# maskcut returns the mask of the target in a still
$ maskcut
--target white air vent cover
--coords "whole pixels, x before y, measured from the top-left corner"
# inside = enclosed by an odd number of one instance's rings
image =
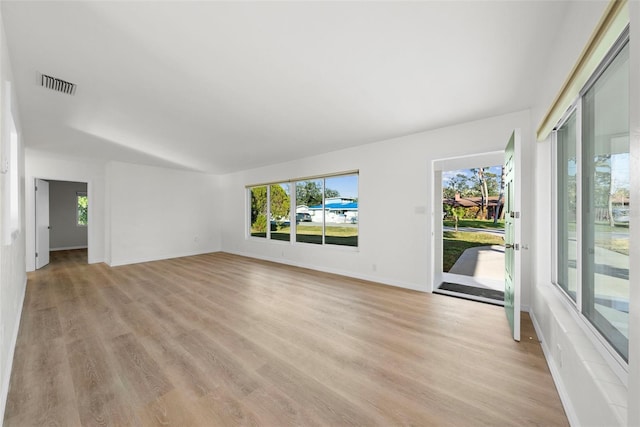
[[[40,74],[40,85],[43,87],[63,93],[70,95],[74,95],[76,90],[77,85],[58,78],[43,74]]]

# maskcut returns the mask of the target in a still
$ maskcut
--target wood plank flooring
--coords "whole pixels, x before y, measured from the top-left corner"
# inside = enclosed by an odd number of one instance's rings
[[[103,264],[87,265],[85,251],[52,252],[52,264],[29,275],[4,422],[6,426],[54,425],[65,426],[149,425],[204,426],[264,425],[269,426],[417,425],[569,425],[528,316],[523,315],[523,342],[512,341],[502,308],[434,294],[426,294],[313,271],[259,261],[223,253],[205,255],[111,268]]]

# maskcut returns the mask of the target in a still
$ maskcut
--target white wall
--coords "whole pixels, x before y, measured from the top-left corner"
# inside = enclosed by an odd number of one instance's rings
[[[86,193],[88,184],[79,182],[57,181],[49,181],[49,201],[50,223],[50,249],[55,250],[81,248],[87,246],[87,226],[78,226],[77,221],[77,193],[82,192]]]
[[[4,418],[5,407],[15,346],[26,285],[25,262],[25,244],[24,221],[22,219],[19,233],[11,244],[1,244],[0,249],[0,421]],[[10,109],[20,135],[20,124],[15,93],[8,93],[6,83],[13,81],[8,50],[5,39],[4,27],[0,16],[0,109],[1,113],[0,122],[0,143],[4,151],[5,146],[9,143],[9,134],[6,124],[8,107]],[[19,158],[20,194],[20,212],[24,212],[24,158],[21,141],[20,143]],[[0,201],[5,187],[6,174],[0,174]],[[0,224],[6,224],[3,217]],[[4,234],[12,230],[2,230]]]
[[[220,251],[220,214],[221,206],[219,194],[218,177],[212,175],[116,162],[112,162],[107,166],[108,198],[109,213],[107,213],[110,244],[108,251],[111,266]]]
[[[535,145],[535,228],[533,278],[531,314],[548,361],[570,420],[574,425],[601,426],[627,425],[627,407],[638,407],[628,397],[624,368],[608,357],[604,347],[556,287],[551,284],[552,223],[551,204],[552,191],[551,145],[550,138]],[[541,76],[538,102],[532,109],[532,125],[537,127],[588,40],[608,2],[576,2],[569,5],[564,25],[559,30],[554,52],[550,52],[546,75]],[[630,346],[638,345],[638,318],[632,319]],[[629,386],[638,388],[638,375],[628,377]],[[631,227],[631,242],[638,240],[638,228]],[[635,80],[640,79],[636,69]]]
[[[430,291],[433,272],[430,260],[432,223],[434,209],[437,217],[441,218],[441,204],[432,204],[433,161],[438,159],[503,150],[514,128],[522,128],[527,151],[531,143],[528,111],[524,111],[385,141],[272,166],[225,175],[222,182],[224,211],[222,233],[223,249],[229,252],[358,277],[398,286],[425,291]],[[272,241],[246,237],[247,210],[245,185],[358,169],[359,171],[359,249]],[[525,306],[528,302],[527,283],[525,279]],[[526,259],[530,254],[523,250],[523,255]],[[524,188],[531,188],[528,182]]]
[[[26,200],[25,206],[26,228],[26,263],[27,271],[33,271],[35,267],[35,179],[86,182],[88,186],[89,207],[88,244],[88,263],[104,262],[105,258],[105,179],[104,174],[105,166],[103,162],[78,158],[61,157],[54,154],[28,149],[25,150],[26,176],[25,194]]]

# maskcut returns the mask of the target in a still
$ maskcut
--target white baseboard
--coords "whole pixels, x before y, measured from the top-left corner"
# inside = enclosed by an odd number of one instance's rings
[[[85,245],[86,246],[78,246],[64,247],[50,248],[50,251],[56,251],[71,250],[82,249],[86,249],[89,247]]]
[[[223,252],[246,257],[268,261],[276,263],[314,270],[343,276],[401,288],[423,292],[427,292],[427,284],[419,285],[388,278],[366,275],[338,269],[328,268],[311,264],[297,262],[282,258],[276,258],[248,253],[227,250],[223,250]]]
[[[107,264],[111,267],[114,267],[132,264],[157,261],[169,259],[177,258],[200,255],[209,253],[218,252],[220,249],[204,249],[198,251],[179,253],[161,255],[157,255],[146,257],[142,257],[129,259],[115,260],[112,259],[110,263]]]
[[[557,366],[547,345],[547,341],[542,333],[542,330],[536,318],[534,310],[530,310],[529,313],[537,336],[540,342],[547,364],[549,368],[569,422],[571,426],[580,426],[579,421],[568,392],[561,377]]]
[[[20,325],[26,291],[27,282],[27,278],[25,274],[24,283],[18,311],[15,325],[12,337],[10,349],[7,358],[7,366],[2,368],[5,369],[5,373],[0,395],[0,425],[3,423],[6,407],[11,376],[13,362]]]

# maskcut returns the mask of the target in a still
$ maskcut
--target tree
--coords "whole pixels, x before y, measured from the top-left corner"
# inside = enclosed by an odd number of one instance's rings
[[[472,184],[472,191],[474,196],[481,198],[481,208],[478,213],[482,219],[485,219],[488,209],[489,197],[499,195],[499,187],[497,178],[497,174],[491,172],[489,167],[473,168],[471,170],[473,174],[469,179]]]
[[[484,219],[487,206],[488,206],[488,192],[487,179],[485,173],[484,167],[471,169],[473,171],[476,185],[479,190],[480,195],[481,199],[481,208],[479,212],[481,219]]]
[[[489,168],[485,168],[484,175],[485,179],[485,183],[487,187],[487,191],[486,193],[488,197],[495,196],[499,195],[500,184],[498,180],[498,175],[489,171]]]
[[[262,186],[260,187],[255,187],[251,189],[251,220],[252,228],[257,232],[265,232],[267,225],[267,186]]]
[[[504,195],[506,176],[506,172],[503,164],[501,168],[501,172],[500,187],[498,199],[494,215],[494,224],[496,224],[503,210],[504,200],[503,202]]]
[[[465,197],[472,196],[472,192],[469,186],[469,180],[468,176],[462,173],[458,173],[453,177],[448,180],[446,188],[443,188],[443,198],[454,199],[456,194],[460,194],[460,196]]]
[[[463,207],[457,206],[453,206],[448,204],[444,204],[444,208],[448,216],[449,216],[453,217],[454,221],[455,230],[457,233],[458,229],[458,225],[459,219],[463,218],[465,213],[465,209]]]
[[[305,181],[296,183],[296,201],[297,205],[301,205],[312,206],[321,204],[323,199],[322,196],[322,189],[320,184],[316,181]]]
[[[271,201],[270,212],[271,218],[277,219],[278,218],[289,217],[290,211],[290,196],[286,192],[282,186],[277,184],[270,186],[270,203]]]
[[[313,206],[322,204],[323,198],[321,184],[317,181],[305,181],[296,183],[296,204],[299,205]],[[325,198],[341,197],[339,191],[327,188],[325,190]]]
[[[252,231],[259,232],[265,232],[268,225],[271,219],[288,217],[290,210],[290,197],[281,185],[270,185],[270,198],[271,204],[269,212],[271,217],[269,219],[267,215],[267,186],[255,187],[251,189],[251,223]]]
[[[77,219],[78,225],[88,225],[88,200],[87,195],[77,195],[77,206],[78,212]]]
[[[593,203],[594,207],[602,212],[606,212],[606,218],[601,214],[599,218],[596,213],[596,221],[605,219],[610,223],[610,226],[614,226],[612,199],[614,191],[614,180],[612,179],[611,160],[611,154],[603,154],[594,157],[594,162],[592,166],[593,176]]]
[[[325,198],[333,198],[340,197],[339,191],[328,188],[326,188],[325,191]]]

